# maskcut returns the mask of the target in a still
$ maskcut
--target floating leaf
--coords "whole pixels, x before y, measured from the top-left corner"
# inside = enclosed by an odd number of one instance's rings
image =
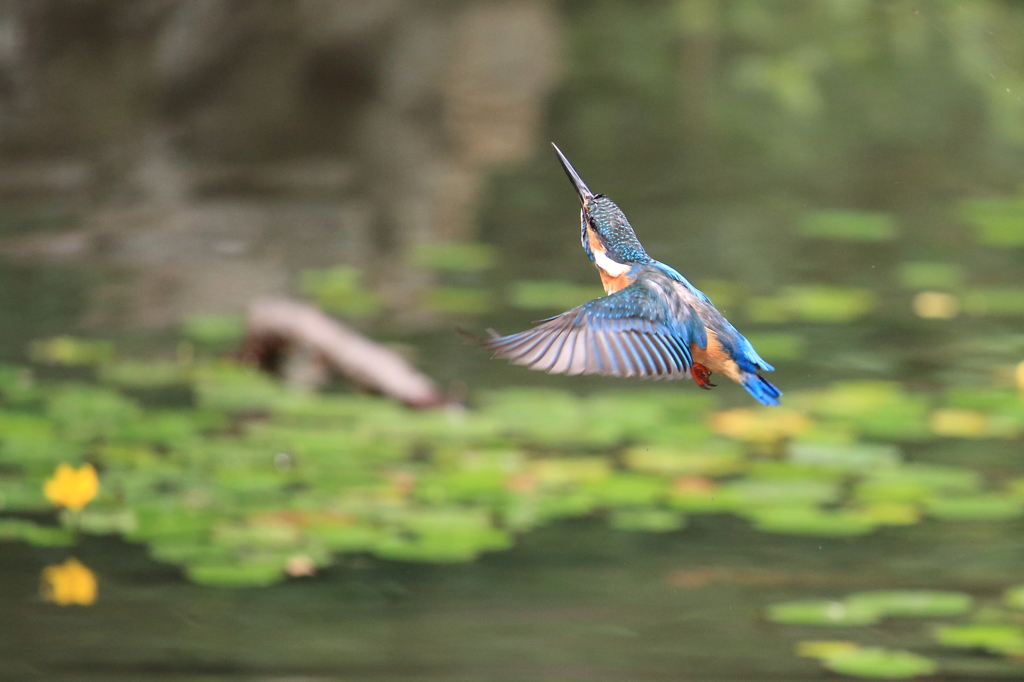
[[[414,265],[431,269],[447,271],[470,272],[485,270],[494,266],[497,255],[493,246],[479,243],[435,243],[418,245],[414,248],[410,257],[410,262]]]
[[[930,426],[933,433],[939,436],[973,438],[982,438],[989,435],[988,422],[986,415],[978,411],[959,408],[943,408],[933,411],[930,417]]]
[[[802,236],[828,239],[871,242],[890,241],[896,237],[896,222],[890,214],[853,211],[831,211],[807,211],[801,217],[798,223],[798,231]]]
[[[444,562],[461,562],[471,560],[482,552],[509,548],[511,540],[507,533],[492,526],[487,514],[483,510],[454,508],[417,510],[403,519],[400,526],[378,538],[374,551],[377,556],[394,560]]]
[[[243,320],[240,316],[231,314],[197,314],[186,319],[183,324],[182,332],[185,337],[197,343],[214,347],[220,347],[239,343],[245,335],[245,325]]]
[[[588,301],[604,295],[601,289],[592,285],[579,285],[562,281],[552,280],[550,281],[520,281],[513,284],[510,294],[510,299],[513,306],[524,309],[533,310],[568,310]]]
[[[792,443],[787,453],[787,460],[794,464],[853,472],[869,472],[884,469],[892,469],[899,465],[901,458],[899,450],[896,446],[887,444],[872,444],[858,443],[854,444],[810,443]]]
[[[592,481],[585,485],[584,490],[592,495],[599,505],[608,507],[637,506],[651,504],[665,497],[667,493],[667,483],[663,478],[641,474],[629,473],[614,473],[610,476]]]
[[[377,313],[381,307],[378,295],[364,286],[362,282],[362,273],[358,268],[344,265],[326,269],[311,269],[302,271],[300,287],[303,293],[311,298],[321,307],[329,312],[348,317],[362,317]]]
[[[180,384],[188,380],[187,368],[178,362],[168,361],[135,361],[123,360],[118,362],[102,364],[100,368],[100,381],[130,388],[146,388],[159,387]]]
[[[875,304],[873,291],[865,289],[835,287],[822,285],[784,286],[781,296],[785,306],[796,318],[813,322],[844,322],[859,318],[871,311]]]
[[[823,659],[842,654],[853,652],[860,648],[858,644],[850,641],[836,640],[812,640],[810,641],[801,641],[796,643],[795,652],[797,656],[809,658]]]
[[[764,409],[760,408],[737,408],[713,414],[711,418],[712,429],[718,433],[740,440],[756,442],[771,442],[803,432],[809,428],[810,422],[804,413],[783,408]]]
[[[872,607],[868,605],[850,606],[841,601],[819,600],[808,600],[773,604],[768,607],[767,618],[773,622],[797,625],[831,625],[850,626],[871,625],[880,621],[880,614]]]
[[[964,220],[975,227],[980,243],[993,246],[1015,246],[1024,245],[1024,199],[1018,198],[1001,199],[997,198],[962,199],[959,208],[959,213]]]
[[[944,617],[964,614],[970,611],[974,602],[969,594],[956,592],[920,590],[879,590],[853,593],[844,600],[847,606],[873,608],[884,617]]]
[[[798,507],[835,502],[839,499],[840,489],[838,482],[809,478],[747,478],[726,483],[719,488],[719,494],[731,499],[736,507],[769,507],[794,505],[794,512],[804,512]]]
[[[48,526],[42,526],[26,519],[18,519],[0,518],[0,540],[20,540],[32,545],[45,547],[58,546],[68,546],[74,544],[74,537],[67,529]]]
[[[1012,288],[991,288],[989,289],[977,289],[967,290],[962,297],[965,311],[971,315],[980,316],[992,315],[997,316],[1015,316],[1024,314],[1024,289]]]
[[[117,392],[103,388],[81,385],[69,385],[60,388],[51,395],[48,407],[48,414],[57,426],[62,435],[73,441],[84,442],[99,437],[111,435],[128,423],[139,418],[143,412],[137,403]]]
[[[612,527],[621,530],[655,532],[665,532],[677,530],[683,527],[685,523],[685,517],[679,513],[661,509],[651,508],[643,508],[641,509],[618,509],[613,511],[610,521]]]
[[[250,560],[227,563],[195,564],[187,566],[186,571],[192,581],[202,585],[225,587],[258,587],[270,585],[280,581],[285,578],[285,559],[281,557],[272,557],[264,559],[255,558]]]
[[[1011,497],[993,494],[984,494],[958,497],[936,497],[925,500],[925,510],[931,516],[944,520],[987,521],[994,521],[1018,518],[1024,514],[1024,502]]]
[[[908,464],[894,469],[873,471],[869,477],[856,485],[854,495],[856,499],[867,502],[916,502],[942,494],[960,494],[969,493],[980,489],[981,478],[978,472],[965,468],[923,464]]]
[[[824,391],[814,393],[808,396],[807,404],[812,413],[855,425],[864,434],[887,438],[907,438],[920,437],[927,434],[926,417],[929,405],[927,396],[906,394],[898,383],[881,381],[863,381],[859,382],[836,382]]]
[[[710,446],[704,451],[665,446],[634,446],[625,452],[625,462],[631,469],[642,472],[668,475],[691,474],[720,475],[739,472],[746,467],[746,460],[739,450]]]
[[[854,510],[867,521],[876,525],[888,525],[893,526],[912,525],[920,521],[921,513],[916,505],[897,502],[876,502]]]
[[[1003,598],[1003,602],[1008,606],[1015,609],[1024,609],[1024,585],[1019,585],[1007,589],[1004,593]]]
[[[796,334],[777,332],[779,333],[769,333],[763,332],[748,334],[747,338],[756,349],[759,354],[766,358],[770,358],[773,363],[779,361],[796,360],[805,356],[807,352],[806,341],[804,337]]]
[[[937,664],[932,660],[911,652],[872,647],[865,647],[856,650],[837,654],[822,660],[823,666],[835,672],[858,677],[880,679],[902,679],[934,674],[938,668]]]
[[[36,362],[75,366],[99,364],[108,361],[113,357],[114,349],[113,345],[110,341],[82,339],[68,336],[63,336],[34,342],[30,346],[29,356]]]
[[[841,537],[863,535],[872,531],[875,527],[871,520],[859,514],[843,511],[825,511],[813,507],[788,506],[784,507],[756,507],[742,512],[751,518],[757,528],[761,531],[798,535],[824,536]]]
[[[988,624],[979,624],[951,625],[939,626],[934,631],[934,637],[939,644],[952,647],[974,649],[981,649],[991,653],[1018,656],[1024,655],[1024,628],[1012,625]]]
[[[937,288],[951,290],[958,290],[962,286],[964,279],[963,267],[957,263],[912,261],[899,264],[899,279],[904,287],[912,289],[922,289]]]
[[[426,299],[423,305],[429,310],[437,312],[467,314],[479,314],[491,310],[494,306],[493,296],[491,292],[483,289],[459,287],[436,287],[426,292]]]

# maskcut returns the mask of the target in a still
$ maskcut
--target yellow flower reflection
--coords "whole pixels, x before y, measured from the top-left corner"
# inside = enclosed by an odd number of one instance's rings
[[[53,504],[63,506],[74,512],[78,512],[96,496],[99,488],[99,483],[96,469],[90,464],[86,464],[77,469],[68,464],[60,464],[57,468],[53,477],[45,481],[44,492],[48,500]]]
[[[97,599],[97,580],[92,571],[74,558],[70,558],[62,564],[47,567],[42,571],[40,590],[43,599],[61,606],[74,605],[92,605]]]

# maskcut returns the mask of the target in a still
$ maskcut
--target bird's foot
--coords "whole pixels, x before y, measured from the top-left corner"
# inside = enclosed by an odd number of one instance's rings
[[[691,367],[691,374],[696,384],[701,388],[705,390],[709,390],[717,385],[712,383],[709,380],[712,374],[712,373],[705,365],[698,363],[693,363]]]

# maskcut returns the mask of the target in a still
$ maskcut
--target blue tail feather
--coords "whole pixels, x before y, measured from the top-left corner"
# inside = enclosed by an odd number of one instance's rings
[[[757,373],[751,373],[746,376],[743,382],[744,388],[756,399],[761,403],[765,405],[780,405],[779,397],[783,394],[780,390]]]

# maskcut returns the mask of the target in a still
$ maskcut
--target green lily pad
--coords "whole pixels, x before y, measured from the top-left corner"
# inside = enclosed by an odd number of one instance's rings
[[[451,243],[439,243],[423,244],[416,247],[411,254],[410,260],[413,265],[436,270],[460,272],[474,272],[488,269],[494,266],[497,260],[497,253],[493,246],[479,243]]]
[[[610,523],[612,527],[619,530],[657,532],[667,532],[681,529],[685,524],[685,517],[680,513],[662,509],[652,508],[642,508],[640,509],[618,509],[613,511],[610,518]]]
[[[996,654],[1020,656],[1024,654],[1024,628],[1012,625],[978,623],[978,624],[951,625],[939,626],[934,631],[934,637],[939,644],[952,647],[972,649],[980,649]]]
[[[279,401],[287,397],[288,393],[287,389],[267,376],[254,369],[228,363],[216,363],[195,368],[195,389],[197,402],[200,407],[211,410],[229,412],[241,412],[269,410]]]
[[[74,544],[74,538],[71,532],[64,528],[48,526],[42,526],[26,519],[12,519],[2,518],[0,522],[0,541],[7,540],[20,540],[32,545],[44,547],[57,546],[69,546]]]
[[[150,388],[181,384],[188,380],[188,368],[180,363],[172,361],[144,361],[123,360],[111,363],[106,363],[100,366],[99,376],[101,381],[122,387],[131,388]]]
[[[520,281],[513,284],[509,296],[512,305],[518,308],[530,310],[568,310],[588,301],[604,295],[603,291],[595,285],[580,285],[554,280],[552,281]]]
[[[117,392],[103,388],[81,385],[66,385],[55,391],[49,399],[48,415],[54,422],[62,435],[72,441],[83,442],[99,437],[112,435],[126,424],[140,418],[143,412],[136,402]]]
[[[797,319],[813,322],[833,323],[850,321],[863,316],[872,310],[875,304],[874,293],[867,289],[835,287],[822,285],[796,285],[783,288],[780,298],[785,308]]]
[[[125,534],[134,531],[137,527],[137,519],[133,510],[129,508],[121,508],[109,509],[90,506],[80,512],[72,518],[66,518],[65,523],[87,533],[96,534]]]
[[[937,664],[930,659],[911,652],[872,647],[865,647],[838,654],[822,660],[822,665],[828,669],[839,673],[857,677],[876,679],[903,679],[934,674],[938,669]]]
[[[962,299],[965,311],[972,315],[981,316],[991,315],[996,316],[1016,316],[1024,313],[1024,289],[1010,288],[989,288],[987,289],[970,289],[963,294]]]
[[[110,341],[82,339],[68,336],[63,336],[34,342],[30,346],[29,356],[36,362],[75,366],[92,365],[108,361],[113,357],[114,349],[113,345]]]
[[[610,476],[584,484],[584,490],[594,496],[599,506],[610,507],[625,507],[646,505],[654,503],[665,497],[667,493],[667,481],[660,477],[629,473],[614,473]]]
[[[959,213],[964,220],[975,227],[979,242],[986,245],[1003,247],[1024,245],[1024,198],[973,198],[962,200],[959,207]]]
[[[909,464],[893,469],[877,470],[868,478],[857,484],[854,494],[856,499],[866,502],[918,502],[935,497],[950,495],[967,495],[981,489],[981,478],[978,472],[966,468],[924,464]]]
[[[767,478],[763,479],[742,479],[722,485],[718,494],[731,500],[734,507],[740,509],[763,507],[793,506],[795,507],[834,502],[838,500],[841,491],[839,485],[832,481],[801,478]]]
[[[797,360],[806,356],[807,352],[807,343],[803,336],[795,334],[778,332],[773,333],[762,332],[748,334],[747,338],[763,357],[770,358],[773,363],[780,361]]]
[[[505,531],[493,527],[486,512],[476,509],[450,508],[411,510],[391,532],[387,532],[378,537],[373,551],[378,557],[396,560],[442,563],[470,561],[483,552],[507,549],[511,544],[511,539]]]
[[[904,262],[899,265],[899,276],[902,286],[911,289],[934,289],[957,290],[962,286],[964,278],[963,268],[959,264],[943,262]]]
[[[930,498],[924,501],[925,509],[930,516],[944,520],[987,521],[994,521],[1018,518],[1024,515],[1024,502],[1008,496],[993,494],[976,495],[957,497],[938,497]]]
[[[482,289],[462,287],[436,287],[426,292],[424,307],[431,311],[447,313],[468,314],[480,314],[488,311],[496,306],[492,292]]]
[[[349,523],[351,524],[322,524],[310,525],[305,528],[305,533],[308,538],[323,545],[326,549],[342,553],[349,552],[370,551],[378,540],[379,531],[371,526]]]
[[[326,311],[346,317],[361,317],[376,314],[381,308],[379,296],[362,284],[362,271],[351,266],[339,266],[334,268],[305,270],[301,274],[300,287],[304,294],[311,298]]]
[[[1003,602],[1008,606],[1015,609],[1024,609],[1024,585],[1019,585],[1007,589],[1003,596]]]
[[[718,452],[712,447],[703,451],[698,449],[692,450],[677,447],[644,445],[628,449],[625,454],[625,462],[631,469],[641,472],[666,475],[701,474],[712,476],[741,472],[747,465],[746,459],[738,448]]]
[[[183,335],[188,339],[202,345],[217,347],[221,347],[239,343],[245,337],[245,325],[243,320],[239,315],[225,314],[197,314],[186,319],[182,326]]]
[[[895,239],[897,232],[894,218],[890,214],[855,211],[823,210],[804,212],[798,223],[798,231],[802,236],[846,241],[877,242]]]
[[[763,531],[796,535],[827,536],[841,537],[863,535],[873,531],[876,524],[861,514],[843,511],[826,511],[814,507],[787,506],[783,507],[765,507],[752,509],[742,512],[752,520],[756,528]]]
[[[794,464],[853,472],[869,472],[895,468],[900,464],[901,456],[899,449],[895,445],[883,444],[851,443],[820,443],[803,442],[791,444],[786,459]]]
[[[852,607],[861,607],[874,608],[881,616],[908,617],[939,617],[959,615],[969,612],[973,604],[972,596],[964,593],[943,591],[915,590],[881,590],[852,593],[845,598],[845,603]]]
[[[193,564],[186,567],[187,574],[192,581],[202,585],[225,587],[260,587],[273,584],[284,579],[285,562],[283,557],[275,557],[265,560],[253,560],[230,563]]]
[[[841,601],[823,600],[808,600],[773,604],[768,607],[767,618],[772,622],[796,625],[825,625],[852,626],[871,625],[877,623],[881,617],[878,611],[870,604],[849,605]]]

